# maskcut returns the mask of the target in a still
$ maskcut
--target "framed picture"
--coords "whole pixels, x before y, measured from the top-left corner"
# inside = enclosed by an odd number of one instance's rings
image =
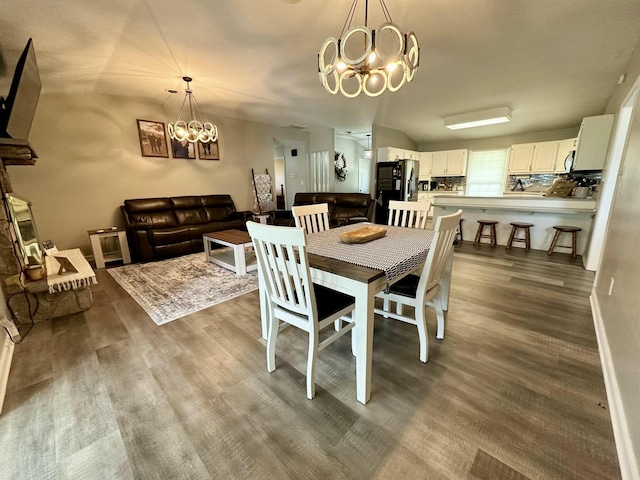
[[[199,159],[206,160],[220,160],[219,152],[219,148],[218,139],[214,142],[203,143],[201,142],[197,142],[198,146],[198,155]]]
[[[142,156],[151,157],[168,157],[168,146],[164,122],[158,122],[138,119],[137,121],[139,138],[141,151]]]
[[[172,152],[173,158],[184,159],[196,159],[195,150],[195,145],[187,140],[179,141],[175,139],[172,139]]]

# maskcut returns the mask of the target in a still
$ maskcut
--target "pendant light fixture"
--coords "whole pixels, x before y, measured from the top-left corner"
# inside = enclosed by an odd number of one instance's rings
[[[176,122],[172,123],[170,121],[167,126],[167,131],[171,139],[182,141],[186,140],[192,143],[199,141],[203,143],[214,142],[218,139],[218,132],[217,127],[207,120],[203,113],[190,88],[189,83],[194,80],[190,77],[185,76],[183,79],[187,85],[185,91],[185,97]],[[186,121],[182,119],[182,114],[188,101],[190,119]]]
[[[351,26],[359,0],[354,0],[339,38],[329,37],[323,42],[318,55],[318,70],[321,83],[328,92],[335,95],[339,92],[349,98],[355,98],[362,92],[369,96],[375,97],[387,90],[394,92],[398,90],[406,83],[412,80],[419,65],[419,47],[416,35],[412,31],[405,35],[392,20],[384,0],[379,0],[385,22],[375,30],[368,28],[368,0],[365,0],[364,25]]]
[[[365,159],[371,159],[372,157],[372,153],[370,141],[371,134],[367,134],[368,142],[368,147],[365,151],[364,149],[364,154],[363,154]]]

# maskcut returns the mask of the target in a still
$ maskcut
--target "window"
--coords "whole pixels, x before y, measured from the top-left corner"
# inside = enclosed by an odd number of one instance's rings
[[[501,196],[504,189],[506,167],[507,169],[508,149],[500,149],[498,150],[491,150],[471,151],[468,163],[465,194],[469,196]]]

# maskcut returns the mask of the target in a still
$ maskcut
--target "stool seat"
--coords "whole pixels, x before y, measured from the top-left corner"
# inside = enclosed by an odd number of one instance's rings
[[[497,246],[496,235],[496,226],[499,222],[495,220],[478,220],[477,222],[479,225],[473,244],[476,245],[480,243],[482,238],[489,238],[491,246]],[[488,234],[484,234],[484,229],[485,225],[489,227],[490,233]]]
[[[533,227],[534,225],[535,224],[520,222],[510,222],[510,225],[515,226],[520,228]]]
[[[553,253],[555,248],[571,248],[572,253],[571,254],[574,259],[576,258],[577,254],[577,233],[582,230],[580,227],[561,225],[552,226],[556,231],[549,249],[547,253],[550,255]],[[570,246],[557,245],[557,241],[562,233],[571,233],[572,237],[572,245]]]
[[[530,228],[534,226],[534,224],[522,222],[509,222],[512,227],[509,239],[507,244],[506,249],[511,249],[513,242],[521,242],[525,243],[525,252],[528,252],[530,249]],[[523,229],[525,234],[525,238],[520,238],[516,237],[517,232],[519,229]]]
[[[562,232],[577,232],[583,230],[579,227],[571,226],[564,226],[560,225],[562,226],[553,226],[553,228]]]

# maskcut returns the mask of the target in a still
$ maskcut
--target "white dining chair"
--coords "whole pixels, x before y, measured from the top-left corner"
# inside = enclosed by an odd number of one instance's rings
[[[393,200],[389,200],[389,207],[388,225],[395,226],[417,228],[426,229],[428,214],[430,207],[430,202],[401,201]]]
[[[355,308],[355,299],[347,294],[312,283],[306,247],[306,236],[303,228],[272,226],[247,221],[247,229],[253,244],[261,277],[261,288],[265,289],[267,308],[263,309],[267,316],[267,371],[272,372],[276,369],[275,354],[277,336],[280,330],[291,324],[309,333],[309,341],[306,380],[307,398],[312,399],[315,395],[315,370],[317,353],[352,329],[355,324],[351,319],[345,316]],[[341,318],[348,322],[339,329],[319,343],[319,331]]]
[[[328,203],[320,203],[322,204],[301,205],[292,207],[292,212],[295,222],[295,227],[303,227],[307,233],[315,233],[329,229],[328,208]]]
[[[388,293],[381,292],[375,296],[383,299],[383,309],[374,309],[375,313],[417,326],[420,346],[420,360],[426,363],[428,359],[428,343],[425,306],[429,305],[435,308],[437,319],[437,332],[436,337],[441,340],[444,336],[444,311],[441,298],[441,290],[440,286],[448,259],[453,253],[453,243],[459,221],[463,212],[459,209],[456,213],[446,216],[437,217],[435,228],[435,235],[420,275],[408,275],[391,285]],[[414,317],[402,315],[404,305],[413,307]],[[395,302],[398,307],[395,312],[391,310],[391,302]]]

